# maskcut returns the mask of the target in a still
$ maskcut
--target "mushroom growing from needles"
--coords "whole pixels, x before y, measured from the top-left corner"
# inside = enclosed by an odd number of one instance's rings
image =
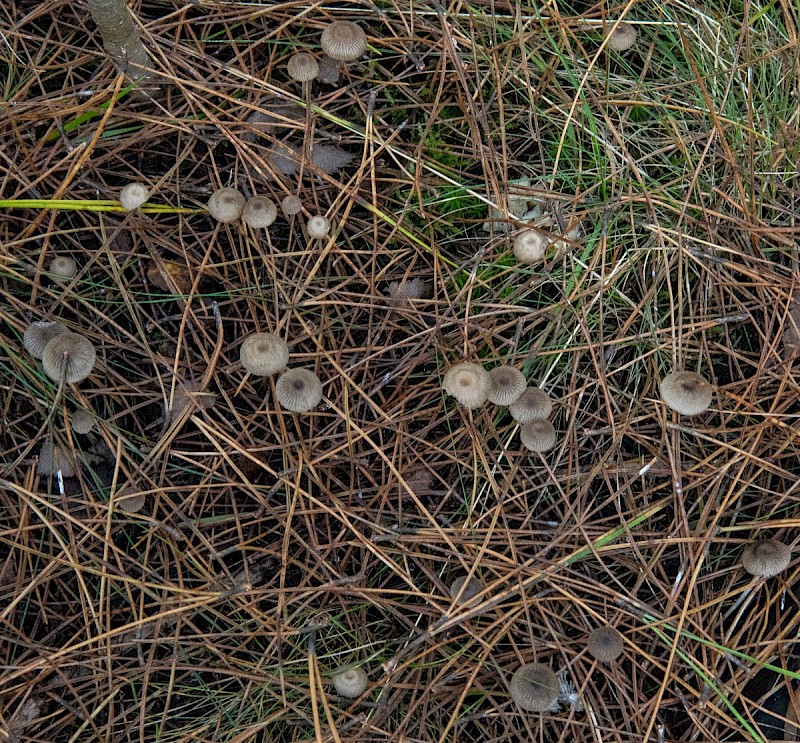
[[[313,80],[317,77],[319,70],[319,65],[314,56],[306,52],[297,52],[289,60],[287,64],[287,72],[290,78],[294,80],[305,84]]]
[[[514,237],[512,247],[513,253],[519,262],[525,264],[534,264],[542,261],[545,256],[547,248],[550,244],[550,240],[540,232],[530,229],[524,229]]]
[[[70,417],[70,424],[73,431],[79,434],[88,434],[93,428],[95,424],[95,417],[88,411],[84,409],[76,409]]]
[[[80,334],[67,332],[56,336],[45,347],[42,358],[43,371],[53,381],[60,382],[63,378],[65,382],[70,384],[79,382],[88,377],[94,366],[96,358],[96,352],[92,342]]]
[[[330,232],[331,225],[329,220],[325,217],[320,215],[315,215],[310,218],[307,223],[307,231],[310,238],[321,240],[327,238]]]
[[[120,204],[125,211],[132,211],[142,206],[150,197],[150,191],[146,185],[138,182],[132,182],[123,187],[120,193],[119,198]]]
[[[623,652],[624,648],[624,644],[622,636],[618,630],[610,626],[604,626],[595,628],[589,635],[587,641],[587,649],[590,654],[600,662],[609,663],[617,659]]]
[[[280,372],[288,365],[289,355],[286,343],[281,337],[274,333],[258,332],[250,335],[244,340],[240,348],[240,359],[243,367],[252,374],[259,376],[269,376]]]
[[[699,374],[689,371],[678,371],[666,375],[660,383],[660,394],[662,399],[667,406],[680,414],[690,416],[699,414],[707,410],[711,406],[713,391],[713,387],[706,379]]]
[[[609,21],[604,34],[608,40],[607,46],[618,52],[626,51],[635,45],[638,34],[635,26],[626,22],[621,22],[614,28],[614,21]]]
[[[768,578],[773,577],[786,570],[791,561],[791,547],[776,540],[768,539],[749,544],[745,547],[741,555],[741,563],[747,572],[754,576]]]
[[[286,195],[281,202],[281,208],[285,216],[294,216],[302,211],[302,202],[299,197],[292,195]]]
[[[355,23],[348,21],[334,21],[325,27],[321,35],[320,44],[325,54],[334,60],[345,62],[354,60],[363,54],[367,46],[367,37],[362,28]]]
[[[69,332],[67,327],[56,321],[35,321],[28,326],[24,332],[23,337],[23,346],[30,355],[37,359],[41,359],[43,355],[47,343],[58,335]]]
[[[444,390],[449,394],[455,397],[458,402],[465,407],[473,409],[482,406],[487,400],[491,385],[489,374],[481,365],[471,362],[461,362],[450,367],[443,378],[442,385]]]
[[[540,420],[548,418],[552,411],[553,407],[553,402],[546,392],[535,386],[529,386],[525,390],[517,399],[509,405],[509,411],[514,419],[521,424],[529,423],[535,420]]]
[[[66,256],[56,256],[50,263],[48,271],[55,279],[68,280],[74,278],[77,273],[78,268],[75,260]]]
[[[246,200],[243,194],[234,188],[228,187],[224,187],[219,189],[212,194],[208,202],[207,207],[210,214],[217,221],[223,223],[230,223],[239,219],[243,212]]]
[[[548,666],[538,663],[529,663],[523,665],[516,670],[512,676],[509,689],[512,698],[517,705],[525,711],[534,712],[543,712],[548,710],[557,702],[561,692],[561,686],[556,675]]]
[[[543,452],[548,451],[554,447],[556,443],[556,432],[554,426],[547,420],[535,420],[521,426],[520,431],[520,439],[524,447],[529,450],[535,452]]]
[[[64,449],[56,445],[50,440],[46,440],[41,446],[38,457],[37,473],[42,476],[55,476],[60,470],[63,477],[67,478],[75,476],[75,468]]]
[[[360,665],[339,671],[332,676],[332,680],[337,693],[342,696],[348,698],[355,698],[361,695],[365,691],[368,682],[368,678],[365,670]]]
[[[526,381],[522,372],[508,365],[502,365],[489,370],[490,384],[490,389],[487,400],[495,404],[507,406],[515,402],[526,391]]]
[[[272,200],[265,196],[256,195],[247,200],[242,213],[242,221],[249,226],[255,229],[265,229],[272,225],[277,217],[277,208]]]
[[[281,406],[293,412],[307,412],[314,408],[321,401],[323,391],[322,384],[317,375],[309,370],[300,368],[296,368],[288,370],[277,379],[276,386],[276,397]]]

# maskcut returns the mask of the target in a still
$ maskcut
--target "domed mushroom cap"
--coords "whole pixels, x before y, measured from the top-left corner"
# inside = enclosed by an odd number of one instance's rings
[[[553,402],[546,392],[535,386],[528,386],[517,400],[508,405],[509,411],[514,419],[521,424],[526,424],[536,420],[543,420],[548,418],[552,411],[553,407]]]
[[[330,232],[331,225],[329,220],[325,217],[320,215],[315,215],[310,218],[307,223],[307,232],[312,239],[323,239],[327,238]]]
[[[526,381],[524,375],[519,370],[507,365],[502,365],[489,370],[490,384],[488,399],[492,403],[500,405],[509,405],[515,402],[526,390]]]
[[[47,343],[58,335],[69,332],[66,326],[56,321],[35,321],[28,326],[23,335],[23,346],[30,355],[37,359],[41,359],[43,355]]]
[[[664,377],[660,384],[660,395],[666,405],[680,414],[690,416],[699,414],[707,410],[711,406],[713,391],[713,387],[707,380],[697,373],[689,371],[671,372]]]
[[[469,581],[457,601],[458,605],[466,604],[484,589],[484,583],[476,577],[472,577]],[[467,576],[463,575],[453,580],[449,587],[449,593],[451,600],[455,600],[467,580]]]
[[[608,663],[614,661],[623,653],[624,647],[624,642],[622,636],[618,630],[610,626],[602,626],[594,629],[589,635],[587,641],[587,648],[589,653],[599,661]]]
[[[755,542],[747,545],[741,555],[741,564],[748,573],[754,576],[768,578],[777,575],[785,570],[791,562],[791,550],[789,546],[772,539]]]
[[[119,200],[122,207],[125,211],[132,211],[142,206],[150,197],[151,193],[147,186],[139,182],[132,182],[123,187],[120,193]]]
[[[276,397],[281,406],[288,410],[295,412],[305,412],[309,411],[318,405],[322,398],[323,389],[322,384],[316,374],[309,370],[300,368],[288,370],[277,379],[276,386]]]
[[[67,478],[75,476],[75,468],[68,455],[61,447],[54,445],[51,440],[47,440],[41,446],[38,457],[37,473],[42,476],[55,476],[60,469],[63,477]]]
[[[245,339],[240,348],[240,359],[243,366],[248,372],[258,376],[269,376],[278,373],[284,369],[288,363],[289,357],[288,349],[284,340],[278,334],[262,332],[252,334]]]
[[[64,378],[67,383],[77,383],[88,377],[94,366],[96,358],[96,352],[92,342],[80,334],[67,332],[58,335],[49,341],[45,347],[42,358],[43,371],[51,380],[59,382]]]
[[[78,268],[75,260],[66,256],[56,256],[50,263],[48,270],[51,275],[55,278],[65,280],[72,279],[77,273]]]
[[[89,411],[82,409],[76,409],[70,417],[70,424],[73,431],[79,434],[88,434],[93,428],[95,424],[95,418]]]
[[[625,22],[621,22],[614,31],[613,29],[613,20],[606,26],[605,35],[608,39],[607,46],[619,52],[627,50],[634,46],[636,42],[638,34],[636,28],[632,24]]]
[[[554,447],[556,443],[557,437],[555,429],[552,423],[547,420],[535,420],[521,426],[520,433],[520,439],[524,447],[529,450],[535,452],[543,452],[548,451]]]
[[[239,219],[243,212],[246,200],[243,194],[234,188],[228,187],[224,187],[214,192],[211,196],[208,202],[207,207],[210,214],[214,219],[222,223],[230,223]]]
[[[242,214],[242,219],[245,224],[255,229],[263,229],[272,225],[277,217],[277,208],[272,200],[265,196],[261,196],[257,195],[252,197],[246,202]]]
[[[299,197],[292,195],[286,195],[281,202],[281,208],[285,216],[292,216],[302,212],[302,202]]]
[[[361,695],[365,690],[367,686],[368,680],[366,671],[360,666],[355,667],[342,670],[333,675],[332,680],[337,693],[344,697],[351,698],[355,698]]]
[[[442,386],[447,393],[455,397],[458,402],[465,407],[474,409],[484,404],[488,398],[491,385],[489,374],[481,365],[471,362],[461,362],[450,367],[443,378]]]
[[[550,240],[540,232],[529,229],[524,229],[515,236],[512,246],[513,253],[519,262],[525,264],[533,264],[542,261],[546,253]]]
[[[509,689],[512,698],[517,705],[525,711],[534,712],[543,712],[548,710],[557,702],[561,692],[559,680],[556,675],[548,666],[538,663],[528,663],[518,668],[512,676]]]
[[[308,82],[316,78],[319,72],[319,65],[315,57],[308,53],[304,52],[297,52],[289,60],[287,64],[287,72],[290,78],[303,83]]]
[[[321,34],[320,43],[324,53],[334,60],[341,61],[350,61],[359,57],[366,50],[367,40],[366,34],[361,27],[351,21],[335,21],[328,25]]]
[[[114,504],[116,508],[126,513],[138,513],[144,508],[146,501],[146,496],[142,493],[138,487],[127,485],[118,491],[114,499]]]

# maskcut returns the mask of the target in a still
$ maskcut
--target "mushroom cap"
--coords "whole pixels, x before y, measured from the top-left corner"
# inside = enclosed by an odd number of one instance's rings
[[[456,398],[459,403],[465,407],[473,409],[482,406],[488,398],[491,384],[489,374],[481,365],[471,362],[461,362],[450,367],[443,378],[442,385],[445,391]]]
[[[526,424],[536,420],[543,420],[548,418],[552,411],[553,407],[553,403],[550,397],[541,389],[535,386],[528,386],[518,398],[508,406],[512,417],[518,422],[522,424]]]
[[[767,578],[772,577],[784,571],[789,565],[791,561],[791,547],[776,540],[768,539],[747,544],[741,555],[741,564],[748,573],[754,576]]]
[[[321,34],[320,43],[323,50],[331,59],[339,61],[352,61],[363,54],[367,46],[367,37],[363,29],[355,23],[348,21],[334,21],[325,28]]]
[[[312,239],[323,239],[327,238],[330,232],[331,225],[329,220],[325,217],[320,215],[311,216],[307,223],[307,232]]]
[[[245,224],[255,229],[263,229],[272,225],[277,217],[277,208],[272,200],[265,196],[261,195],[257,195],[250,198],[245,204],[242,214],[242,219]]]
[[[314,56],[306,52],[297,52],[289,60],[287,64],[287,72],[290,78],[303,83],[308,82],[316,78],[319,72],[319,64]]]
[[[63,376],[67,383],[77,383],[88,377],[94,366],[96,358],[96,351],[91,341],[77,333],[66,332],[55,336],[46,344],[42,358],[42,363],[45,374],[53,381],[60,382]]]
[[[335,688],[338,694],[344,697],[351,698],[355,698],[361,695],[365,690],[367,686],[368,680],[366,671],[360,665],[354,667],[338,671],[333,675],[332,680]]]
[[[120,204],[125,211],[132,211],[142,206],[150,198],[151,192],[147,186],[139,182],[131,182],[121,189],[119,198]]]
[[[30,355],[37,359],[41,359],[45,348],[48,342],[58,335],[69,332],[66,326],[56,321],[35,321],[28,326],[24,332],[23,337],[23,346]]]
[[[635,26],[626,22],[621,22],[614,31],[613,29],[614,21],[609,21],[604,34],[608,39],[607,46],[619,52],[632,48],[636,42],[638,34]]]
[[[489,370],[490,384],[488,399],[492,403],[500,405],[509,405],[515,402],[526,391],[526,381],[522,372],[508,365],[502,365]]]
[[[260,332],[249,335],[243,342],[240,348],[240,359],[243,366],[248,372],[258,376],[269,376],[280,372],[288,365],[289,356],[288,349],[285,341],[275,333]]]
[[[75,467],[64,450],[48,439],[41,446],[38,457],[37,473],[42,476],[55,476],[60,469],[63,477],[67,478],[75,476]]]
[[[711,405],[713,393],[713,387],[705,378],[695,372],[687,371],[671,372],[663,378],[660,384],[660,392],[661,398],[669,408],[681,414],[689,416],[700,414],[708,409]]]
[[[73,431],[79,434],[87,434],[94,428],[95,422],[95,418],[93,414],[84,409],[76,409],[70,417],[70,424]]]
[[[145,507],[146,497],[139,488],[131,485],[127,485],[118,491],[114,498],[114,507],[126,513],[138,513]]]
[[[520,431],[520,439],[524,447],[533,452],[544,452],[550,450],[555,446],[557,437],[555,429],[552,423],[547,420],[535,420],[521,426]]]
[[[48,271],[54,278],[66,280],[72,279],[77,273],[78,267],[75,260],[66,256],[56,256],[50,263]]]
[[[288,370],[277,379],[276,386],[276,397],[281,406],[293,412],[308,412],[321,402],[323,390],[321,381],[314,372],[301,368],[288,369]]]
[[[219,189],[212,194],[207,204],[208,211],[213,218],[218,221],[224,223],[230,223],[239,219],[242,214],[246,201],[245,196],[235,188],[227,187]]]
[[[525,264],[533,264],[542,261],[546,253],[547,248],[550,244],[550,240],[540,232],[530,229],[524,229],[515,236],[512,246],[513,253],[519,262]]]
[[[509,689],[512,698],[519,707],[526,711],[533,712],[543,712],[548,710],[557,702],[561,692],[560,684],[557,676],[547,665],[536,663],[528,663],[519,667],[512,676]]]
[[[483,590],[485,586],[481,580],[473,576],[464,588],[460,596],[457,600],[457,605],[462,605],[467,603],[479,593]],[[467,580],[467,575],[462,575],[453,580],[449,587],[449,593],[451,600],[455,600]]]
[[[298,196],[292,195],[286,195],[281,202],[281,208],[285,216],[292,216],[302,212],[302,202]]]
[[[621,633],[614,627],[608,625],[595,628],[589,635],[587,641],[587,648],[589,653],[600,662],[608,663],[617,659],[624,652],[624,642]]]

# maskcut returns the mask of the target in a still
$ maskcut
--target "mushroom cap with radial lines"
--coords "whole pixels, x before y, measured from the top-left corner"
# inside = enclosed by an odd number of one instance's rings
[[[624,644],[622,636],[618,630],[610,626],[602,626],[595,629],[591,632],[587,640],[587,648],[589,653],[600,662],[608,663],[617,659],[624,652]]]
[[[551,413],[553,408],[553,403],[550,397],[541,389],[535,386],[529,386],[525,390],[513,403],[509,404],[509,411],[514,419],[521,424],[526,424],[536,420],[540,420],[547,419]]]
[[[310,81],[316,78],[319,72],[319,65],[314,56],[306,52],[297,52],[289,60],[287,64],[287,72],[290,78],[297,81],[305,83]]]
[[[543,712],[548,710],[557,702],[561,692],[561,687],[557,676],[548,666],[538,663],[528,663],[518,668],[512,676],[509,689],[512,698],[517,705],[525,711],[534,712]]]
[[[492,403],[500,405],[509,405],[515,402],[526,391],[526,381],[522,372],[508,365],[502,365],[489,370],[490,384],[488,399]]]
[[[281,202],[281,208],[285,216],[292,216],[302,212],[302,202],[298,196],[292,195],[286,195]]]
[[[465,407],[473,409],[482,406],[487,400],[491,385],[489,374],[481,365],[471,362],[461,362],[450,367],[444,377],[442,383],[443,389]]]
[[[76,409],[70,417],[70,424],[73,431],[79,434],[88,434],[93,428],[95,424],[95,417],[89,411],[82,409]]]
[[[138,182],[132,182],[123,187],[120,193],[119,200],[122,207],[125,211],[132,211],[142,206],[150,197],[150,191],[146,185]]]
[[[78,268],[76,261],[70,257],[64,256],[56,256],[51,262],[47,271],[55,278],[65,280],[70,280],[76,276]]]
[[[337,693],[344,697],[351,698],[355,698],[361,695],[367,687],[368,679],[366,671],[360,665],[337,672],[333,675],[332,680]]]
[[[243,366],[249,373],[259,376],[269,376],[280,372],[288,365],[289,356],[288,349],[285,341],[275,333],[260,332],[249,335],[243,342],[240,348],[240,360]]]
[[[247,200],[242,213],[242,221],[249,226],[255,229],[264,229],[272,225],[277,217],[277,208],[272,200],[265,196],[261,195],[256,195]]]
[[[614,31],[614,21],[609,21],[604,35],[608,38],[607,46],[619,52],[625,51],[634,46],[637,40],[638,34],[635,26],[626,22],[620,22]]]
[[[543,260],[550,242],[548,238],[538,231],[530,229],[524,229],[515,236],[512,246],[513,253],[519,262],[525,264],[532,264],[537,263]]]
[[[309,411],[318,405],[322,398],[323,389],[321,382],[315,373],[309,370],[301,368],[295,368],[288,370],[277,379],[276,386],[276,398],[282,407],[293,412],[305,412]]]
[[[535,452],[543,452],[551,450],[556,444],[557,436],[554,426],[547,420],[535,420],[521,426],[520,431],[520,439],[524,447],[529,450]]]
[[[313,239],[323,239],[327,238],[330,232],[331,225],[329,220],[325,217],[320,215],[315,215],[310,218],[307,223],[307,231],[309,236]]]
[[[768,578],[773,577],[784,571],[789,565],[791,561],[791,547],[776,540],[768,539],[748,544],[744,549],[741,555],[741,563],[747,572],[754,576]]]
[[[227,187],[219,189],[213,193],[209,199],[207,206],[210,215],[217,221],[223,223],[230,223],[236,221],[241,217],[246,201],[245,196],[235,188]]]
[[[339,61],[352,61],[363,54],[367,46],[367,37],[362,28],[355,23],[348,21],[334,21],[325,28],[321,34],[320,43],[323,50],[331,59]]]
[[[691,416],[699,414],[707,410],[712,403],[713,387],[706,379],[699,374],[689,371],[678,371],[666,375],[660,383],[660,392],[661,398],[668,407],[683,415]]]
[[[56,321],[35,321],[28,326],[24,332],[23,337],[23,346],[30,355],[37,359],[41,359],[45,348],[48,342],[58,335],[69,332],[67,327]]]
[[[45,347],[42,358],[43,369],[46,375],[55,382],[59,382],[64,378],[67,383],[77,383],[88,377],[94,367],[96,356],[95,348],[89,340],[80,334],[68,332],[55,336]]]

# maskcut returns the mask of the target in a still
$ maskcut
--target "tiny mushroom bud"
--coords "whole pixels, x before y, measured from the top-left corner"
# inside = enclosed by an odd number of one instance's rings
[[[329,220],[325,217],[320,215],[315,215],[310,218],[307,223],[307,232],[312,239],[319,239],[321,240],[327,238],[330,232],[331,225]]]
[[[530,229],[524,229],[515,236],[512,247],[513,253],[519,262],[525,264],[533,264],[542,261],[550,242],[549,238],[538,231]]]
[[[131,182],[121,189],[119,198],[120,204],[125,211],[132,211],[142,206],[150,197],[150,191],[146,185],[138,182]]]
[[[286,195],[281,202],[281,208],[285,216],[292,216],[302,212],[302,202],[299,197],[292,195]]]
[[[365,670],[360,665],[354,667],[339,671],[333,675],[332,680],[337,693],[344,697],[351,698],[355,698],[361,695],[365,691],[368,682],[368,678]]]
[[[449,593],[451,600],[455,600],[459,605],[466,604],[484,589],[484,583],[476,577],[471,578],[467,584],[467,576],[465,575],[456,578],[449,586]]]
[[[66,256],[59,256],[52,259],[49,268],[49,273],[54,277],[58,279],[67,280],[74,278],[77,273],[78,268],[75,260]]]

